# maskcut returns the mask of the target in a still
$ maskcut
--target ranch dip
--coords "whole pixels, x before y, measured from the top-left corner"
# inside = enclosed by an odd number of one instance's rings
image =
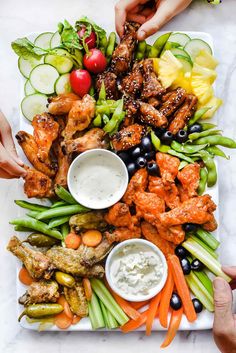
[[[164,270],[161,258],[154,250],[140,243],[141,244],[128,244],[117,252],[112,260],[110,269],[111,279],[115,286],[126,295],[148,295],[154,287],[159,284],[163,276]]]

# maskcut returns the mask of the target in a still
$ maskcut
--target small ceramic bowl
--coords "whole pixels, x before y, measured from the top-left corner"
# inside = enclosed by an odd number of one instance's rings
[[[164,255],[160,249],[155,245],[147,240],[141,239],[131,239],[120,243],[114,247],[107,257],[105,268],[106,277],[109,284],[113,291],[123,298],[129,301],[136,302],[147,300],[153,297],[161,291],[166,281],[167,277],[168,268],[167,267],[167,263]],[[146,250],[150,251],[159,256],[162,266],[162,273],[160,281],[148,291],[148,294],[128,294],[117,286],[117,285],[113,279],[111,272],[112,265],[114,260],[115,259],[119,258],[119,253],[127,247],[127,245],[136,245],[140,246]]]
[[[76,158],[74,160],[70,166],[68,173],[68,186],[71,193],[78,203],[86,207],[93,209],[103,209],[111,206],[120,200],[126,191],[129,179],[127,169],[124,163],[117,155],[110,151],[103,149],[92,149],[81,154]]]

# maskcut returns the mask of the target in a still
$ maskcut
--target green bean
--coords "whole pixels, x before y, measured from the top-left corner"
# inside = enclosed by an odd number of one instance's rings
[[[179,158],[180,159],[190,163],[194,163],[194,162],[191,158],[187,156],[182,153],[177,152],[174,150],[170,149],[166,152],[171,155]]]
[[[110,133],[114,132],[114,130],[116,130],[119,125],[119,123],[123,120],[125,116],[125,112],[123,110],[123,99],[121,99],[119,104],[113,114],[111,118],[107,124],[103,128],[105,132]]]
[[[195,140],[205,137],[207,137],[211,135],[219,135],[221,134],[221,130],[205,130],[207,131],[198,132],[189,134],[188,138],[192,141]]]
[[[63,306],[59,304],[51,303],[46,303],[42,304],[34,304],[30,305],[27,307],[25,309],[21,314],[18,319],[19,322],[24,315],[25,315],[31,318],[39,318],[47,316],[55,315],[61,313],[63,310]]]
[[[93,85],[92,84],[89,90],[89,95],[93,97],[94,97],[95,93],[95,89]]]
[[[93,122],[93,125],[96,127],[101,127],[102,125],[102,118],[100,114],[99,114],[94,118]]]
[[[182,160],[179,165],[178,170],[182,170],[183,168],[189,164],[187,161]]]
[[[189,120],[188,125],[189,126],[193,125],[194,124],[200,119],[201,119],[204,114],[211,108],[209,107],[206,107],[202,108],[196,111],[193,117]]]
[[[56,281],[60,284],[67,287],[71,287],[70,288],[74,286],[75,284],[75,279],[70,275],[66,273],[60,271],[56,271],[55,276]]]
[[[68,203],[64,201],[58,201],[54,203],[51,207],[52,208],[60,207],[63,206],[68,205]]]
[[[204,192],[206,187],[208,175],[208,173],[206,169],[207,168],[201,168],[200,171],[200,177],[198,189],[198,195],[202,195]]]
[[[46,235],[41,233],[31,233],[27,238],[27,239],[22,242],[28,242],[31,246],[42,247],[50,247],[59,243],[59,240]]]
[[[147,44],[145,54],[146,59],[148,56],[149,58],[149,53],[152,47],[151,45]]]
[[[159,55],[163,49],[169,38],[172,32],[168,32],[170,33],[166,33],[157,38],[157,39],[153,44],[150,50],[148,57],[153,58],[158,57]]]
[[[71,216],[61,216],[63,217],[59,217],[51,219],[49,223],[48,222],[48,227],[49,229],[54,228],[63,224],[69,221],[70,217]]]
[[[208,144],[200,145],[192,145],[184,144],[186,145],[181,144],[176,141],[172,141],[171,146],[172,149],[178,152],[183,153],[191,154],[196,153],[201,150],[205,148],[207,145]]]
[[[70,204],[77,204],[77,202],[73,197],[65,188],[60,185],[56,185],[55,190],[55,192],[59,198],[66,202]]]
[[[102,80],[101,88],[100,89],[98,98],[98,102],[100,102],[106,100],[106,91],[105,87],[104,80]]]
[[[15,219],[9,222],[11,224],[20,226],[28,228],[42,233],[53,237],[58,239],[62,239],[62,236],[60,232],[55,229],[49,229],[47,225],[45,223],[35,219],[31,218],[17,218],[19,219]]]
[[[106,124],[110,121],[109,117],[105,114],[103,114],[102,119],[104,124]]]
[[[16,225],[15,224],[14,229],[15,231],[22,232],[29,232],[33,230],[22,226]]]
[[[99,49],[101,50],[104,55],[105,55],[107,46],[107,40],[106,36],[104,36],[100,39],[99,44]]]
[[[64,239],[70,232],[70,228],[68,223],[63,223],[65,224],[62,224],[61,228],[61,232]]]
[[[135,59],[139,61],[143,59],[145,55],[146,49],[146,47],[147,45],[145,40],[141,41],[139,41],[137,47],[135,55]]]
[[[115,48],[116,40],[116,34],[115,32],[111,32],[108,39],[108,42],[106,50],[106,57],[109,64],[110,61]]]
[[[203,131],[212,129],[216,127],[217,127],[217,125],[210,123],[200,123],[201,126]]]
[[[156,150],[164,153],[168,152],[169,149],[170,151],[170,146],[164,145],[162,145],[160,140],[158,136],[157,137],[153,130],[152,132],[151,130],[151,141],[153,145]]]
[[[227,137],[221,136],[215,135],[217,136],[212,136],[204,137],[197,139],[197,140],[193,142],[198,145],[206,143],[210,145],[211,146],[218,145],[229,148],[236,148],[236,141],[235,141],[232,139]]]
[[[62,216],[72,215],[78,213],[86,212],[90,210],[89,209],[79,204],[75,204],[77,205],[71,205],[60,207],[54,209],[50,209],[42,212],[35,218],[39,220],[45,219],[49,219]]]
[[[43,211],[37,212],[39,211],[29,211],[29,212],[25,214],[28,216],[33,218],[37,218],[35,217],[38,216],[39,213]]]
[[[24,208],[34,211],[39,211],[39,212],[43,211],[50,208],[48,207],[50,206],[43,206],[38,204],[32,203],[22,200],[15,200],[14,202],[19,206],[23,208]]]
[[[221,149],[216,146],[210,146],[206,148],[206,152],[207,151],[212,154],[218,156],[228,159],[231,158],[225,154]]]
[[[205,150],[201,150],[200,152],[199,150],[199,155],[200,155],[206,167],[208,172],[207,179],[207,186],[210,187],[214,186],[216,184],[217,178],[217,173],[215,164],[213,159],[210,154],[206,151]]]

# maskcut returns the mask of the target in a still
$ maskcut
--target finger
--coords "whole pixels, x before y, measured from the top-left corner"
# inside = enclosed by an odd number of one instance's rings
[[[143,6],[142,5],[138,5],[136,6],[128,12],[132,13],[138,13],[142,11],[143,10]]]
[[[15,177],[11,174],[7,173],[7,172],[0,168],[0,178],[5,179],[11,179]]]
[[[236,279],[236,266],[222,266],[222,270],[228,275],[232,278],[235,279]]]
[[[156,11],[156,8],[145,8],[144,10],[140,11],[140,14],[146,17],[148,17],[152,12]]]
[[[26,174],[26,173],[25,169],[20,166],[12,159],[10,155],[6,150],[0,142],[0,168],[4,170],[7,173],[11,175],[13,176],[11,177],[16,177],[25,176]]]
[[[146,21],[146,17],[138,14],[128,13],[127,16],[127,20],[136,22],[142,24]]]

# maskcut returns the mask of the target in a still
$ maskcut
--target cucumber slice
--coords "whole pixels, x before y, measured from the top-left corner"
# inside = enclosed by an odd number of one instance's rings
[[[185,45],[184,49],[190,56],[192,60],[193,61],[200,51],[200,50],[204,50],[210,54],[212,54],[212,50],[208,43],[200,39],[192,39]]]
[[[172,48],[171,50],[170,48],[171,52],[175,55],[173,56],[180,55],[186,57],[191,63],[191,58],[187,52],[183,49],[177,48]]]
[[[36,47],[37,46],[43,49],[50,49],[50,42],[54,33],[50,32],[45,32],[41,34],[35,39],[34,43]]]
[[[57,70],[51,65],[47,64],[42,64],[37,66],[31,71],[30,78],[30,82],[34,89],[39,92],[45,94],[52,94],[54,93],[54,89],[55,83],[59,76],[59,74]]]
[[[29,80],[28,79],[25,83],[24,87],[24,91],[26,96],[36,93],[36,91],[32,86]]]
[[[72,91],[70,83],[70,74],[68,73],[63,75],[58,78],[55,84],[55,91],[57,95],[71,92]]]
[[[57,70],[60,74],[64,74],[70,72],[73,66],[73,64],[72,60],[68,57],[66,56],[69,56],[68,52],[62,49],[56,49],[55,52],[55,54],[49,54],[45,56],[45,58],[44,62],[47,64],[49,64],[56,68]]]
[[[184,47],[191,39],[187,34],[183,33],[175,32],[177,33],[172,33],[169,39],[170,42],[174,42],[179,44],[180,46]]]
[[[175,55],[176,58],[180,61],[183,66],[184,73],[185,72],[191,72],[192,68],[192,64],[191,59],[190,61],[187,57],[180,55]]]
[[[50,47],[51,49],[59,47],[61,44],[61,37],[58,31],[54,33],[51,39],[50,43]]]
[[[32,94],[27,96],[22,100],[21,105],[21,109],[23,114],[25,118],[31,121],[32,121],[34,117],[36,114],[40,114],[46,111],[47,111],[47,106],[48,102],[47,97],[46,95],[39,93],[35,93],[37,94]]]
[[[42,63],[43,63],[43,56],[42,58],[38,60],[34,58],[32,58],[24,59],[21,55],[18,60],[18,67],[21,73],[25,78],[29,78],[31,72],[33,68],[37,66]]]

